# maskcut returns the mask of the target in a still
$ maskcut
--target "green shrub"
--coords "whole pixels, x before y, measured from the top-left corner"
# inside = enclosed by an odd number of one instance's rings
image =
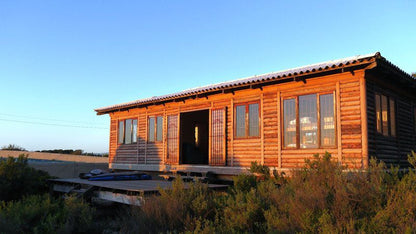
[[[256,162],[258,161],[253,161],[255,162],[251,162],[251,164],[249,170],[251,173],[256,173],[268,176],[270,175],[270,171],[269,167],[265,166],[266,165],[262,165],[258,163]]]
[[[398,176],[397,169],[395,174],[393,174],[391,182],[385,192],[385,206],[377,212],[372,218],[369,228],[375,232],[385,232],[412,233],[416,228],[416,175],[415,171],[416,161],[416,153],[412,151],[408,156],[408,161],[413,167],[405,174],[400,179]]]
[[[249,192],[249,191],[257,186],[257,180],[255,176],[250,174],[239,174],[241,175],[234,176],[233,179],[233,185],[234,185],[231,191],[235,191],[234,192],[238,191],[245,192]]]
[[[17,151],[26,151],[26,149],[17,145],[12,144],[8,144],[10,145],[4,146],[0,149],[3,150]]]
[[[84,233],[97,231],[92,221],[94,210],[82,201],[72,197],[65,200],[59,199],[59,200],[51,198],[46,194],[42,195],[34,195],[26,197],[18,201],[2,202],[0,205],[0,233]]]
[[[173,186],[171,190],[166,190],[160,189],[160,196],[154,196],[144,202],[143,207],[137,208],[133,207],[126,216],[121,219],[121,233],[155,233],[173,231],[180,232],[204,228],[205,220],[212,220],[215,215],[215,206],[212,192],[208,188],[206,184],[199,183],[190,183],[186,185],[179,179],[173,180]]]
[[[21,198],[26,195],[37,194],[41,194],[48,191],[48,186],[47,181],[50,177],[48,173],[28,166],[27,159],[27,155],[22,154],[17,158],[9,157],[9,158],[0,160],[0,200],[7,201],[13,200],[17,200]]]
[[[161,191],[161,195],[146,202],[142,209],[134,209],[135,214],[129,216],[129,222],[125,222],[122,226],[121,232],[137,232],[152,233],[157,232],[216,233],[355,233],[410,233],[416,231],[416,173],[412,167],[407,173],[399,174],[399,168],[387,168],[385,164],[374,159],[370,160],[369,169],[360,171],[350,171],[331,158],[329,152],[322,155],[314,155],[313,160],[306,160],[304,168],[291,171],[291,177],[287,178],[274,172],[275,178],[268,176],[261,180],[251,174],[244,174],[234,177],[234,186],[226,193],[212,193],[200,184],[190,185],[190,189],[184,190],[184,185],[180,180],[176,181],[172,191]],[[269,168],[253,163],[250,171],[270,176]],[[409,158],[409,163],[416,167],[416,155],[413,151]]]

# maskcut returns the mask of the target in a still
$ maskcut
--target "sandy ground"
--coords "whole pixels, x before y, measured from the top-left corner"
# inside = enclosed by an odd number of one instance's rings
[[[93,169],[97,169],[108,170],[108,164],[102,163],[90,163],[70,162],[29,162],[30,166],[37,169],[47,171],[51,176],[55,176],[59,178],[71,178],[78,177],[80,173],[85,173],[90,171]]]
[[[25,154],[29,156],[27,157],[30,159],[55,160],[64,161],[74,162],[93,163],[108,163],[108,158],[106,157],[95,157],[91,156],[75,155],[64,154],[48,153],[35,152],[25,151],[16,151],[0,150],[0,157],[9,157],[7,156],[17,157],[21,154]]]
[[[86,156],[74,155],[55,154],[47,153],[30,152],[14,151],[10,151],[0,150],[0,157],[6,157],[10,156],[15,157],[23,153],[28,155],[29,162],[28,160],[29,165],[37,169],[47,171],[51,176],[55,176],[59,178],[71,178],[78,177],[80,173],[90,172],[93,169],[97,169],[108,170],[108,158]]]

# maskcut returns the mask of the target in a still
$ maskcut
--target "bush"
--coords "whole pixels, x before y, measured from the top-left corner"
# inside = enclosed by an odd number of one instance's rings
[[[207,185],[200,183],[193,183],[187,184],[185,190],[185,184],[179,179],[175,179],[171,190],[166,190],[160,189],[160,196],[154,196],[147,200],[140,208],[134,207],[129,211],[127,215],[120,220],[121,224],[121,233],[156,233],[172,231],[177,232],[190,231],[204,227],[206,221],[214,219],[215,213],[215,205],[212,192],[208,189]]]
[[[21,198],[26,195],[33,194],[41,194],[48,191],[48,186],[47,181],[50,177],[48,173],[28,166],[27,159],[27,155],[22,154],[17,158],[9,157],[9,158],[0,160],[0,200],[7,201],[13,200],[17,200]]]
[[[296,232],[311,233],[410,233],[416,230],[416,173],[413,168],[406,173],[399,173],[399,168],[387,168],[384,163],[371,158],[369,169],[360,171],[350,171],[332,159],[329,153],[322,155],[314,155],[314,160],[307,160],[303,168],[292,171],[290,179],[274,172],[275,178],[271,177],[269,168],[256,163],[252,164],[251,171],[265,175],[261,180],[251,174],[242,174],[234,177],[234,186],[226,193],[214,193],[209,191],[204,184],[190,184],[189,189],[185,189],[185,184],[179,180],[175,181],[172,191],[160,191],[160,195],[146,201],[144,207],[132,209],[120,222],[122,233],[158,233],[162,232],[211,233],[292,233]],[[416,155],[413,151],[409,158],[410,165],[416,166]]]
[[[50,197],[46,194],[42,195],[34,195],[25,197],[19,201],[3,202],[0,205],[0,233],[85,233],[97,231],[92,221],[94,210],[81,200],[71,197],[63,201],[62,199],[57,200]]]
[[[26,151],[26,149],[22,147],[12,144],[7,145],[9,146],[4,146],[0,149],[3,150],[18,151]]]

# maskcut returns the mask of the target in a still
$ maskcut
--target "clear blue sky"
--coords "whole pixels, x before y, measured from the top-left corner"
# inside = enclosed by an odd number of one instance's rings
[[[416,0],[382,1],[222,1],[103,1],[20,1],[0,1],[0,146],[14,143],[30,150],[62,148],[82,149],[91,152],[108,152],[109,116],[95,116],[94,108],[180,91],[184,89],[340,58],[379,51],[382,55],[407,72],[416,72]]]

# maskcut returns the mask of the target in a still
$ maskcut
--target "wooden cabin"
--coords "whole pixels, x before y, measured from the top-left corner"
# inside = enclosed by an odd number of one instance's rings
[[[220,174],[231,175],[243,172],[254,161],[280,171],[304,166],[305,159],[312,158],[313,154],[328,152],[337,160],[349,168],[362,169],[368,167],[370,157],[375,157],[390,164],[406,165],[407,154],[416,149],[416,79],[388,61],[378,53],[352,57],[315,64],[187,90],[172,94],[143,99],[96,109],[98,115],[109,114],[111,118],[110,132],[109,167],[113,169],[153,171],[170,171],[183,170],[204,172],[211,171]]]

